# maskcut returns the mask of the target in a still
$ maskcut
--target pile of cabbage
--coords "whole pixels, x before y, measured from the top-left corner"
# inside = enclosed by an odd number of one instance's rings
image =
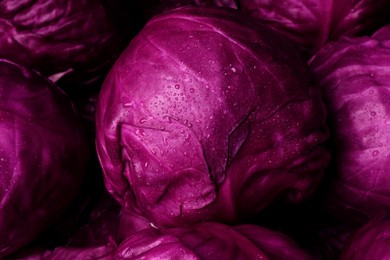
[[[346,2],[311,0],[272,1],[260,0],[159,0],[133,1],[117,0],[55,1],[33,0],[19,1],[3,0],[0,6],[0,259],[344,259],[387,259],[390,255],[387,236],[390,231],[390,89],[390,48],[390,2],[363,0]]]

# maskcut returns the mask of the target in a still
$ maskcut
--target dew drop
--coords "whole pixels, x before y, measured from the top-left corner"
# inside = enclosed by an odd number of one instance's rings
[[[180,89],[180,85],[178,84],[177,83],[174,87],[176,88],[174,89]]]
[[[371,113],[371,116],[375,116],[376,114],[375,110],[374,112],[373,110]]]
[[[374,157],[378,155],[380,153],[378,152],[380,151],[376,150],[372,152],[372,156],[374,156]]]
[[[155,226],[151,221],[150,226],[153,228],[158,229],[157,226]]]
[[[162,118],[166,119],[169,123],[172,123],[172,118],[169,116],[165,116]],[[168,111],[165,112],[168,113]]]
[[[195,89],[194,88],[190,88],[190,92],[193,93],[195,92]]]

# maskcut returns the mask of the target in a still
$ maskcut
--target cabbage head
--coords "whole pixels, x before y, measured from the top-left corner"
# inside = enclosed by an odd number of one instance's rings
[[[261,26],[234,9],[211,7],[183,7],[153,18],[130,44],[115,64],[105,81],[99,96],[97,111],[97,150],[104,173],[107,189],[122,205],[144,215],[157,225],[174,225],[208,220],[233,222],[250,217],[279,199],[293,203],[298,203],[307,198],[316,188],[322,177],[324,168],[328,161],[328,153],[322,146],[328,135],[325,119],[325,112],[318,88],[313,84],[311,74],[302,59],[294,50],[294,46],[266,27]]]

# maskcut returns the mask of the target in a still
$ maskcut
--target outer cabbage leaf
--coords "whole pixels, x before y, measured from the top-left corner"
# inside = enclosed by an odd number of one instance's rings
[[[127,43],[131,30],[130,20],[134,17],[126,17],[129,21],[127,25],[123,20],[123,15],[117,12],[117,5],[122,6],[122,9],[126,10],[124,2],[120,0],[111,1],[108,5],[105,1],[85,0],[81,1],[75,0],[56,0],[52,1],[42,0],[25,0],[21,1],[5,0],[0,2],[0,58],[5,58],[39,71],[46,76],[58,73],[68,73],[72,71],[79,77],[85,77],[85,73],[90,74],[88,79],[82,78],[86,81],[94,77],[97,72],[101,73],[114,62],[114,58],[121,52]],[[60,74],[52,79],[60,76]]]
[[[25,252],[24,255],[17,256],[12,259],[25,260],[53,260],[57,259],[66,260],[83,259],[90,260],[105,259],[109,260],[111,258],[107,258],[115,249],[114,245],[102,245],[104,246],[86,247],[59,247],[52,250],[34,250],[29,252]]]
[[[273,27],[276,30],[286,35],[301,45],[307,48],[316,50],[327,42],[333,40],[337,39],[344,35],[353,35],[366,33],[389,21],[390,13],[390,2],[386,0],[381,0],[373,1],[369,0],[345,1],[321,0],[278,0],[274,1],[264,0],[240,0],[240,4],[243,11]]]
[[[321,50],[312,60],[311,65],[318,78],[329,113],[333,150],[333,164],[334,176],[327,190],[326,203],[331,212],[348,220],[365,221],[379,212],[384,208],[390,209],[390,177],[389,173],[390,137],[389,127],[390,123],[390,93],[389,89],[390,75],[390,26],[379,31],[370,38],[345,38],[336,43],[330,44]]]
[[[25,68],[0,59],[0,177],[0,228],[1,232],[0,241],[0,257],[12,252],[35,238],[64,212],[72,201],[84,176],[84,172],[88,161],[88,146],[79,118],[67,96],[61,91],[38,74],[29,71]]]
[[[353,234],[345,247],[340,258],[342,260],[358,260],[381,259],[390,259],[390,221],[388,217],[382,217],[380,218],[376,218],[374,219],[358,230]]]
[[[119,218],[121,213],[118,203],[104,191],[100,197],[99,201],[91,211],[84,223],[75,231],[72,234],[67,240],[60,242],[57,236],[46,237],[42,237],[8,257],[8,259],[22,259],[26,260],[43,259],[100,259],[112,253],[116,249],[117,231],[119,223]],[[61,224],[65,223],[62,220]]]
[[[296,260],[314,259],[302,249],[292,240],[284,235],[258,226],[250,225],[245,225],[232,227],[217,223],[207,223],[196,224],[192,226],[159,230],[153,228],[145,229],[129,237],[121,243],[115,252],[111,257],[115,259],[236,259],[298,259]]]
[[[148,19],[154,16],[179,7],[190,5],[209,5],[216,6],[233,8],[237,9],[237,0],[138,0],[140,5],[144,9],[144,14]]]
[[[278,37],[268,29],[252,22],[237,10],[206,7],[185,7],[165,14],[152,19],[124,52],[116,63],[106,79],[99,97],[97,111],[97,150],[105,174],[106,186],[111,194],[125,207],[133,208],[156,224],[172,225],[206,220],[235,221],[251,216],[279,198],[298,203],[309,196],[318,185],[328,161],[328,152],[321,146],[328,135],[325,123],[325,112],[317,87],[312,84],[309,72],[301,58],[293,50],[293,46]]]
[[[117,246],[112,242],[102,246],[86,247],[68,247],[70,246],[59,247],[53,250],[38,250],[27,252],[22,256],[18,256],[14,259],[33,260],[66,259],[99,259],[103,260],[118,259],[219,259],[268,259],[283,260],[281,259],[303,260],[315,259],[288,237],[283,234],[275,232],[259,226],[251,225],[244,225],[231,227],[218,223],[206,223],[208,222],[186,227],[165,229],[157,229],[149,227],[131,235]]]

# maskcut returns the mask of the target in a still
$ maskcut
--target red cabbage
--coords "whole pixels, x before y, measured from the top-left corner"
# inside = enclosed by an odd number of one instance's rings
[[[144,215],[157,225],[172,225],[208,220],[233,222],[252,216],[279,198],[297,204],[305,199],[316,189],[328,160],[328,153],[322,146],[328,135],[325,119],[325,113],[318,88],[312,83],[309,71],[301,57],[294,51],[294,47],[267,28],[261,26],[234,9],[209,7],[184,7],[156,17],[149,22],[119,58],[106,79],[99,97],[97,109],[97,150],[104,171],[107,189],[123,206],[131,208]]]
[[[390,177],[389,173],[390,161],[390,134],[389,130],[390,120],[390,93],[389,89],[390,75],[390,25],[375,33],[372,37],[350,38],[344,38],[337,42],[328,45],[318,52],[311,62],[312,68],[318,78],[329,113],[329,122],[332,138],[332,152],[333,158],[330,170],[331,176],[325,201],[328,209],[336,215],[350,221],[364,222],[384,209],[390,209]]]
[[[1,232],[0,241],[0,257],[7,255],[36,238],[39,234],[56,221],[67,208],[74,198],[83,179],[85,170],[88,160],[88,146],[79,116],[75,111],[69,99],[63,92],[41,76],[23,67],[4,60],[0,60],[0,131],[1,135],[0,156],[0,228]]]
[[[339,39],[341,36],[350,35],[357,35],[375,30],[381,25],[389,21],[390,13],[390,1],[386,0],[378,0],[374,1],[370,0],[341,1],[327,0],[276,0],[272,1],[266,0],[240,0],[241,7],[244,12],[262,21],[306,48],[318,50],[326,42]]]

